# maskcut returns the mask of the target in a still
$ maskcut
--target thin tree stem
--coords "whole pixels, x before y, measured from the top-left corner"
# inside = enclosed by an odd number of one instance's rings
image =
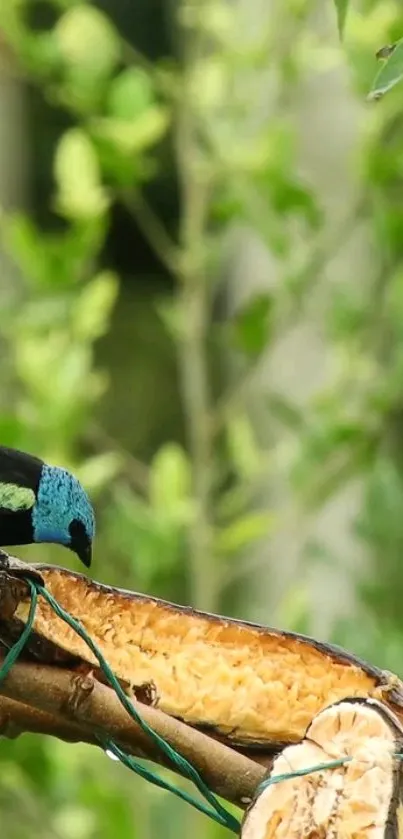
[[[178,255],[176,246],[170,237],[159,217],[155,214],[152,208],[145,199],[140,190],[133,191],[123,190],[120,195],[123,204],[136,221],[143,234],[148,241],[161,262],[168,270],[174,274],[178,271]]]
[[[191,77],[200,46],[195,33],[187,33],[185,37],[183,81],[182,94],[177,116],[176,145],[177,161],[181,192],[180,244],[182,249],[178,302],[183,328],[178,348],[184,410],[193,470],[193,487],[195,506],[195,514],[189,535],[189,551],[190,591],[192,603],[208,611],[215,611],[218,589],[213,544],[212,499],[212,441],[210,415],[211,403],[207,354],[207,337],[210,307],[209,285],[205,267],[205,238],[209,204],[209,185],[205,175],[199,168],[199,143],[190,87]],[[182,7],[187,6],[187,0],[183,0]]]
[[[191,599],[193,604],[208,611],[215,611],[217,589],[215,579],[212,537],[211,504],[211,480],[212,460],[209,409],[210,402],[205,353],[205,302],[202,283],[184,286],[181,296],[182,308],[188,323],[187,334],[179,349],[182,381],[182,389],[193,471],[193,486],[195,505],[195,515],[189,533]]]

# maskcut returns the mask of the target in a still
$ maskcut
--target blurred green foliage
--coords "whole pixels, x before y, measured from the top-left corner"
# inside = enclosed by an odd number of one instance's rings
[[[336,248],[323,233],[326,213],[312,187],[299,175],[295,131],[284,104],[312,66],[319,74],[326,61],[322,36],[312,25],[313,2],[283,2],[278,17],[245,38],[241,10],[219,0],[175,3],[169,24],[175,48],[160,61],[149,61],[114,22],[114,13],[77,0],[6,0],[0,4],[0,29],[11,55],[12,68],[45,103],[55,137],[51,158],[32,163],[49,169],[53,192],[46,212],[2,212],[0,223],[2,247],[18,269],[18,283],[1,277],[0,440],[5,444],[25,449],[72,468],[86,484],[96,504],[98,526],[93,575],[108,582],[243,617],[254,615],[247,588],[253,575],[252,549],[281,526],[258,492],[278,460],[302,515],[309,517],[351,479],[362,481],[364,500],[355,530],[372,566],[364,574],[352,568],[357,611],[332,628],[332,639],[391,669],[401,672],[403,505],[402,397],[403,365],[403,216],[401,207],[403,119],[399,91],[402,63],[400,46],[381,67],[371,93],[391,91],[383,103],[368,108],[357,164],[359,200],[340,236],[364,221],[372,233],[378,264],[374,281],[325,289],[324,271]],[[199,832],[213,837],[224,832],[89,748],[27,737],[1,743],[0,807],[7,838],[92,839]],[[264,420],[274,440],[264,446],[245,407],[246,386],[279,336],[286,335],[321,294],[326,296],[324,333],[332,350],[333,372],[303,410],[293,397],[266,390]],[[348,63],[357,101],[365,101],[377,69],[375,53],[383,44],[397,41],[403,29],[403,15],[397,0],[338,1],[328,6],[344,38],[337,61]],[[229,231],[237,224],[247,224],[280,265],[281,282],[247,298],[233,314],[220,314],[226,284],[220,266]],[[108,248],[117,208],[124,209],[158,260],[158,280],[121,270],[122,252],[134,249],[130,236],[116,255]],[[249,130],[250,93],[265,78],[281,83],[280,105]],[[285,626],[309,631],[314,622],[299,578],[281,606]],[[174,172],[175,218],[160,217],[151,199],[169,160]],[[305,567],[337,561],[324,545],[300,542]],[[21,550],[23,556],[42,561],[69,562],[55,547]],[[284,449],[276,446],[275,430],[288,430]],[[47,125],[30,127],[44,145]],[[295,248],[296,230],[305,247]]]

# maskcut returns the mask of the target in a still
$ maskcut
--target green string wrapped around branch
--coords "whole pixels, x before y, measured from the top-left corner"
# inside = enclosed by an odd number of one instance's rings
[[[267,787],[275,785],[283,781],[305,776],[328,769],[337,768],[351,762],[352,758],[348,756],[336,759],[328,762],[297,770],[289,771],[289,772],[268,777],[260,783],[256,791],[256,795],[257,795],[264,791]],[[396,757],[400,757],[400,755],[395,755]]]
[[[185,791],[178,788],[144,766],[121,749],[113,740],[97,738],[103,748],[112,754],[127,767],[140,776],[160,787],[171,792],[220,824],[239,835],[240,823],[220,802],[203,780],[193,765],[173,748],[143,720],[133,704],[124,692],[119,682],[102,654],[79,621],[69,614],[39,582],[28,577],[26,581],[31,590],[31,601],[28,620],[20,637],[8,653],[0,670],[0,682],[4,679],[18,658],[29,638],[33,627],[38,600],[38,596],[42,596],[54,611],[56,615],[71,627],[87,645],[97,660],[107,680],[125,709],[131,717],[153,741],[180,773],[194,784],[210,806],[194,798]]]

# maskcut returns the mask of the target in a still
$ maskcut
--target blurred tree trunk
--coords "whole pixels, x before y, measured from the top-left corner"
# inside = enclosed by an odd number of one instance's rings
[[[345,573],[346,567],[363,562],[363,551],[350,530],[361,505],[361,484],[346,486],[309,520],[306,516],[294,518],[295,501],[286,476],[279,471],[267,480],[265,500],[285,525],[257,549],[259,557],[252,557],[259,568],[252,581],[249,617],[258,620],[283,623],[287,619],[286,596],[297,589],[307,589],[310,631],[318,638],[328,635],[335,619],[351,612],[355,600],[351,573]],[[315,68],[287,97],[284,107],[287,119],[293,119],[298,140],[300,170],[315,190],[319,203],[325,210],[325,223],[330,239],[357,203],[360,188],[352,173],[353,155],[357,153],[363,107],[349,89],[346,71],[342,69],[340,55],[340,66],[322,70]],[[260,439],[268,443],[267,412],[264,408],[264,394],[270,388],[303,407],[326,382],[332,366],[332,347],[325,333],[324,320],[326,297],[332,285],[356,282],[357,277],[371,281],[375,271],[368,230],[358,221],[334,255],[331,251],[319,279],[319,293],[291,329],[270,347],[252,382],[247,401],[248,410],[259,429]],[[237,229],[233,232],[230,261],[229,304],[233,309],[250,294],[279,282],[280,272],[275,260],[250,231]],[[245,30],[253,39],[256,26],[274,25],[290,50],[301,33],[301,23],[294,34],[283,29],[287,22],[286,5],[260,0],[237,0],[244,15]],[[250,131],[260,121],[270,121],[274,98],[278,99],[268,67],[267,75],[263,73],[260,88],[251,90]],[[322,45],[336,51],[340,49],[335,18],[331,4],[319,3],[310,21],[312,34],[320,36]],[[316,563],[309,569],[303,561],[304,548],[309,540],[325,543],[330,556],[337,557],[337,563]],[[285,433],[278,443],[286,441]]]
[[[27,152],[26,139],[28,135],[26,121],[24,86],[13,71],[13,63],[10,53],[0,39],[0,212],[19,208],[26,203],[27,193]],[[17,272],[5,255],[0,241],[0,293],[3,299],[8,290],[17,280]]]
[[[4,307],[10,299],[19,281],[18,271],[6,254],[2,246],[1,224],[3,212],[20,208],[26,203],[27,189],[27,165],[26,142],[27,135],[25,99],[23,85],[13,72],[11,56],[2,41],[0,33],[0,310],[4,313]],[[7,361],[7,345],[0,339],[0,351],[2,359],[3,383],[3,390],[0,394],[0,405],[7,408],[10,380],[13,376]]]

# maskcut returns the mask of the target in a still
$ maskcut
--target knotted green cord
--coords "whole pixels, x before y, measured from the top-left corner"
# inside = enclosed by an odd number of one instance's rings
[[[79,621],[66,612],[47,590],[35,580],[25,578],[31,589],[31,602],[27,623],[19,639],[9,652],[0,669],[0,681],[4,679],[17,659],[28,639],[33,626],[38,597],[38,593],[46,600],[56,614],[73,629],[86,644],[97,659],[104,674],[127,712],[186,778],[192,781],[212,807],[208,809],[204,804],[147,769],[119,748],[112,740],[100,740],[104,748],[110,751],[126,766],[152,783],[173,793],[219,823],[238,834],[240,830],[240,822],[224,808],[205,783],[195,768],[143,720],[125,693],[99,649],[87,633]]]

